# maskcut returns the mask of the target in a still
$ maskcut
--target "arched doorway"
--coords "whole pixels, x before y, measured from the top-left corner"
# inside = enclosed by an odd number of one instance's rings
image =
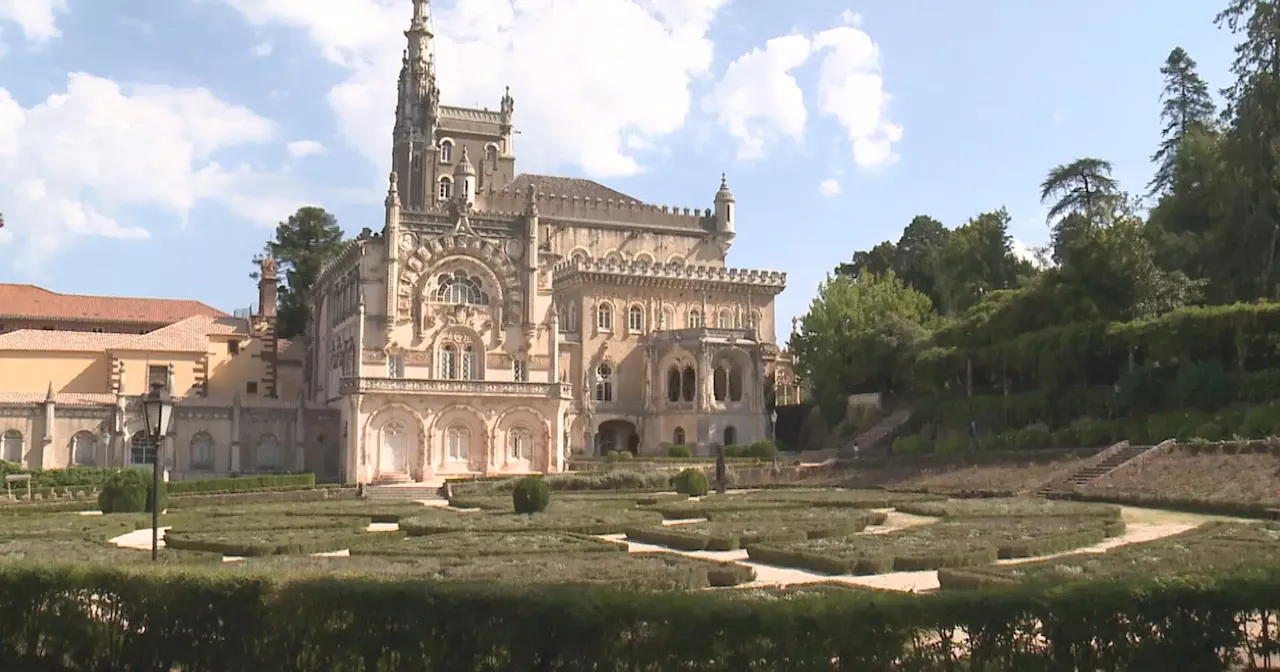
[[[383,425],[379,435],[380,449],[380,474],[406,474],[408,466],[408,439],[407,430],[403,423],[394,420]]]
[[[607,420],[600,424],[596,434],[596,454],[605,455],[613,451],[628,451],[634,454],[638,453],[639,443],[638,432],[635,425],[627,420]]]
[[[725,427],[723,431],[723,445],[728,446],[737,445],[737,435],[736,428],[730,425]]]

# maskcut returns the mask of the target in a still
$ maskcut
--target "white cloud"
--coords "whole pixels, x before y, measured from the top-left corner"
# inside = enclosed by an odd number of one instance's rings
[[[308,156],[322,154],[326,152],[326,148],[322,143],[312,140],[301,140],[287,143],[287,150],[290,156],[294,158],[304,158]]]
[[[545,169],[572,164],[595,176],[627,175],[641,171],[639,145],[658,140],[683,126],[691,103],[690,82],[709,73],[714,47],[706,35],[712,18],[730,0],[460,0],[444,8],[433,7],[439,82],[446,104],[497,106],[505,85],[511,85],[516,104],[516,122],[522,132],[517,152],[525,169]],[[282,24],[302,28],[326,59],[349,70],[348,78],[332,88],[328,97],[344,137],[384,171],[389,170],[389,144],[404,31],[411,16],[408,2],[395,0],[223,0],[253,25]]]
[[[822,196],[830,198],[835,196],[841,193],[841,186],[838,180],[832,178],[822,180],[819,185],[819,191]]]
[[[251,51],[254,56],[263,57],[270,56],[273,52],[273,45],[269,42],[263,42],[254,46]]]
[[[287,176],[256,171],[247,167],[225,168],[214,155],[233,146],[270,140],[275,134],[275,125],[246,108],[221,101],[207,90],[148,85],[122,86],[113,81],[81,73],[71,73],[65,91],[25,109],[0,87],[0,203],[4,203],[5,228],[21,248],[16,264],[32,272],[75,237],[90,236],[131,239],[148,237],[147,229],[117,219],[114,213],[127,206],[164,210],[184,220],[192,207],[204,200],[215,200],[236,215],[274,223],[283,210],[266,211],[264,204],[278,203],[292,185]]]
[[[67,0],[0,0],[0,21],[10,21],[17,24],[22,31],[26,39],[35,42],[43,42],[60,36],[60,32],[56,25],[55,14],[67,12]]]
[[[766,142],[776,135],[788,137],[798,142],[802,141],[807,118],[803,91],[791,72],[807,61],[811,51],[810,40],[803,35],[788,35],[768,40],[763,49],[756,48],[732,62],[721,79],[702,102],[703,111],[715,116],[717,121],[731,135],[739,141],[738,159],[751,159],[763,156]]]
[[[817,89],[820,112],[835,117],[845,130],[852,147],[854,161],[861,168],[872,170],[894,163],[899,159],[893,147],[902,137],[904,128],[888,119],[888,107],[891,97],[885,90],[880,68],[880,49],[867,33],[854,25],[844,25],[817,33],[814,39],[815,47],[827,52],[820,67]],[[846,23],[858,20],[855,16],[845,18]]]

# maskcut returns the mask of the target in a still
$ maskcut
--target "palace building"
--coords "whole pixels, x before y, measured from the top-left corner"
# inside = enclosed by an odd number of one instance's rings
[[[104,304],[90,321],[75,322],[75,308],[62,309],[57,325],[27,314],[10,319],[21,331],[0,335],[0,433],[5,437],[4,453],[39,467],[81,463],[92,443],[94,463],[146,463],[149,452],[137,443],[136,396],[155,378],[181,396],[169,460],[178,477],[302,469],[348,483],[437,482],[445,477],[560,472],[571,454],[661,454],[677,443],[707,456],[719,445],[746,444],[772,436],[765,389],[775,384],[782,396],[794,386],[791,358],[776,345],[774,299],[785,287],[785,273],[730,268],[724,263],[735,237],[736,202],[724,177],[709,183],[709,208],[655,206],[586,179],[520,174],[515,171],[515,101],[508,89],[495,110],[444,106],[437,87],[428,0],[414,0],[398,88],[389,186],[381,232],[366,228],[323,269],[313,289],[312,319],[306,336],[290,344],[275,337],[275,262],[263,260],[257,311],[236,319],[194,302],[175,302],[149,322],[123,307]],[[53,362],[74,359],[85,373],[54,376]],[[65,328],[73,323],[99,325],[100,334]]]
[[[600,454],[620,449],[649,455],[683,443],[706,455],[715,445],[750,443],[770,436],[764,386],[780,363],[774,328],[774,297],[785,288],[785,273],[727,268],[724,261],[735,237],[735,199],[723,177],[708,209],[652,205],[588,180],[516,173],[515,102],[508,90],[495,110],[443,106],[437,83],[427,0],[415,0],[399,79],[385,228],[361,236],[323,271],[315,288],[309,359],[311,399],[335,405],[342,412],[344,469],[349,481],[430,480],[445,476],[560,471],[572,453]]]

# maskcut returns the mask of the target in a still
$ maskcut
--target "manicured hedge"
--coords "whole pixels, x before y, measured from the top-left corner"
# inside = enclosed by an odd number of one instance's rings
[[[37,564],[80,563],[108,566],[118,566],[144,564],[151,565],[150,551],[118,547],[103,540],[70,536],[47,536],[0,539],[0,573],[5,563],[33,563]],[[159,549],[159,561],[163,564],[220,564],[223,558],[222,554],[168,549]]]
[[[989,593],[949,592],[927,596],[834,590],[782,599],[745,599],[735,591],[688,594],[643,593],[610,587],[557,586],[513,587],[493,582],[461,585],[417,580],[287,577],[256,575],[256,561],[236,570],[207,573],[171,568],[76,568],[0,564],[0,663],[7,669],[86,670],[245,670],[353,672],[400,669],[431,670],[650,672],[736,672],[740,670],[1109,670],[1193,670],[1260,669],[1277,664],[1273,629],[1256,627],[1251,615],[1275,610],[1280,574],[1258,571],[1179,580],[1067,584],[1051,589],[1024,587]],[[620,581],[638,574],[636,567],[655,558],[636,558],[615,575]],[[368,558],[305,559],[329,567]],[[521,565],[505,564],[489,576],[517,576]],[[110,609],[85,596],[110,596]],[[591,573],[594,557],[574,569]]]
[[[595,535],[620,533],[629,528],[658,522],[661,518],[653,512],[620,510],[575,508],[553,502],[546,512],[531,515],[478,512],[458,512],[446,510],[430,510],[400,521],[400,529],[413,537],[450,532],[510,532],[561,531]]]
[[[872,515],[831,515],[837,512],[829,511],[825,519],[792,520],[784,517],[747,518],[709,521],[705,523],[665,526],[661,525],[631,528],[626,531],[628,540],[665,546],[682,550],[702,550],[725,551],[743,548],[750,544],[790,542],[808,539],[845,537],[862,532],[873,520]]]
[[[650,492],[671,490],[671,474],[660,472],[609,471],[605,472],[548,474],[545,478],[553,492],[568,491],[631,491]],[[450,483],[453,492],[460,496],[488,496],[503,494],[509,495],[520,477],[494,477],[490,478],[454,481]]]
[[[813,506],[808,502],[757,500],[750,500],[738,495],[726,495],[724,496],[711,496],[696,500],[671,503],[661,503],[639,507],[644,510],[658,512],[666,519],[672,520],[706,518],[710,513],[718,511],[767,511],[791,509],[805,509]]]
[[[1094,517],[1117,521],[1121,516],[1121,509],[1117,506],[1081,503],[1028,497],[1018,498],[993,498],[924,502],[906,502],[898,504],[895,508],[900,512],[917,515],[953,518],[1007,518],[1035,516]]]
[[[747,492],[741,496],[750,501],[793,503],[804,503],[816,507],[853,508],[857,509],[894,508],[904,504],[920,502],[941,501],[946,498],[939,495],[891,492],[882,490],[817,490],[778,490]]]
[[[555,505],[571,505],[577,507],[586,507],[619,509],[632,508],[639,504],[652,505],[660,503],[674,503],[688,500],[688,496],[637,493],[589,492],[562,492],[554,495]],[[511,495],[471,496],[460,495],[449,499],[450,505],[456,508],[467,509],[472,508],[495,511],[510,511],[512,507]]]
[[[107,516],[100,515],[88,516],[75,513],[54,513],[45,515],[0,516],[0,539],[35,538],[79,538],[99,540],[107,540],[146,527],[150,527],[150,516],[122,514]]]
[[[337,551],[370,545],[393,542],[403,536],[397,532],[377,532],[343,531],[330,528],[310,529],[228,530],[204,532],[192,532],[172,531],[165,535],[166,547],[181,550],[203,551],[231,556],[250,557],[254,556],[306,554]]]
[[[915,571],[994,564],[997,559],[1027,557],[1052,554],[1099,543],[1107,537],[1123,533],[1123,522],[1083,518],[1053,518],[1039,517],[996,521],[942,522],[885,534],[829,539],[815,539],[785,544],[764,543],[747,547],[751,559],[762,563],[795,567],[833,574],[876,574],[894,571]]]
[[[269,503],[258,505],[240,505],[193,511],[194,515],[279,516],[283,518],[296,517],[349,517],[365,520],[361,522],[396,523],[402,518],[418,515],[431,510],[422,505],[408,502],[376,502],[360,499],[337,499],[332,500],[291,503]]]
[[[463,557],[613,552],[626,552],[626,545],[586,535],[561,532],[495,533],[461,532],[409,537],[387,544],[351,549],[351,555],[431,557]]]
[[[112,468],[77,466],[56,469],[26,468],[16,463],[0,460],[0,476],[27,474],[31,476],[31,485],[33,489],[39,489],[60,487],[77,488],[90,488],[101,486],[118,469]],[[20,487],[25,493],[26,483],[16,484],[13,490],[16,495]]]
[[[177,481],[168,483],[169,495],[195,494],[220,494],[259,491],[282,491],[298,489],[310,489],[316,486],[315,473],[294,474],[243,476],[229,478]]]
[[[219,512],[211,514],[186,513],[168,514],[162,520],[162,525],[169,527],[171,532],[193,532],[202,533],[232,531],[312,530],[331,530],[335,533],[362,531],[368,528],[372,518],[353,515],[334,515],[328,516],[275,514],[256,512],[228,515]]]

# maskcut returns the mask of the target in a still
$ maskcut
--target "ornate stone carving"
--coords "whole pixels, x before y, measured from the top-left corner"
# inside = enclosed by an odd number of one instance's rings
[[[398,314],[409,315],[413,312],[415,300],[424,299],[420,283],[428,272],[432,271],[443,260],[452,257],[468,257],[477,262],[492,275],[498,295],[494,296],[499,322],[504,325],[512,324],[521,319],[524,301],[519,274],[510,258],[498,244],[473,236],[456,233],[425,241],[420,241],[420,245],[405,261],[401,272],[397,300]]]

